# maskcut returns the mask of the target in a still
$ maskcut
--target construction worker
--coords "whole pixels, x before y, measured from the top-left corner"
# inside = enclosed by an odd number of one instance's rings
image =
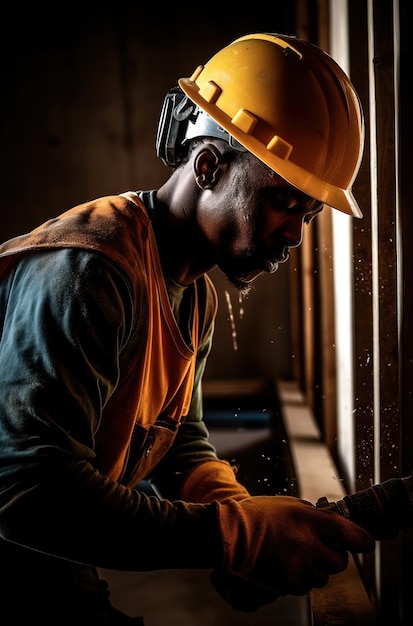
[[[326,584],[330,575],[346,569],[349,552],[370,552],[375,545],[371,535],[344,517],[292,496],[254,496],[239,482],[228,460],[220,459],[209,440],[202,413],[202,377],[212,342],[218,297],[207,273],[217,265],[240,292],[247,293],[253,280],[264,272],[273,273],[301,241],[303,227],[327,205],[358,218],[362,213],[350,190],[359,167],[363,144],[363,119],[358,97],[348,77],[328,55],[312,44],[289,36],[261,33],[244,36],[229,44],[166,95],[157,130],[156,151],[172,173],[158,190],[131,191],[87,202],[57,216],[30,232],[3,243],[0,252],[0,560],[4,572],[0,616],[1,624],[84,625],[142,623],[142,618],[126,616],[112,607],[107,583],[99,578],[97,567],[133,571],[191,568],[210,570],[213,586],[237,610],[252,611],[282,595],[303,595]],[[138,488],[145,479],[154,493]]]

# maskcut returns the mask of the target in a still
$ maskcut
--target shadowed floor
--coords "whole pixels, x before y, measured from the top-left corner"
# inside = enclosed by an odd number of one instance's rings
[[[209,581],[209,573],[204,571],[182,570],[142,573],[126,573],[101,570],[102,576],[109,582],[111,589],[112,605],[131,616],[143,615],[146,626],[310,626],[308,596],[298,598],[290,596],[281,598],[272,604],[266,606],[251,614],[234,611],[215,591]]]

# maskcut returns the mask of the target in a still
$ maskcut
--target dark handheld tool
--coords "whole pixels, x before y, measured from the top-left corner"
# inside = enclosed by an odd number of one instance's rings
[[[371,533],[376,540],[391,539],[396,537],[400,531],[413,527],[413,472],[409,477],[390,479],[350,495],[344,496],[342,500],[330,503],[326,497],[321,497],[316,504],[316,508],[326,508],[334,511],[351,520]]]

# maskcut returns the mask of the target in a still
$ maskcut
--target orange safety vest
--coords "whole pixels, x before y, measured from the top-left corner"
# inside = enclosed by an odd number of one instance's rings
[[[117,196],[107,196],[78,206],[47,222],[30,232],[10,240],[0,246],[0,280],[21,255],[57,248],[76,247],[101,253],[120,266],[129,278],[133,291],[133,329],[123,356],[120,380],[102,411],[99,427],[95,435],[96,468],[112,479],[134,484],[146,476],[171,446],[182,418],[188,413],[192,395],[197,349],[200,341],[216,317],[217,297],[212,281],[205,275],[195,282],[191,348],[184,341],[170,306],[151,223],[144,206],[135,192]]]

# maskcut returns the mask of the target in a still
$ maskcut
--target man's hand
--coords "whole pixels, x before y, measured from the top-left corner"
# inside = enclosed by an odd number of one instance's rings
[[[370,552],[376,543],[369,533],[349,520],[331,511],[318,509],[309,502],[290,496],[253,496],[240,501],[228,500],[217,503],[223,543],[223,555],[222,568],[261,587],[281,595],[304,595],[314,588],[323,587],[328,581],[330,575],[343,571],[348,565],[348,552]]]

